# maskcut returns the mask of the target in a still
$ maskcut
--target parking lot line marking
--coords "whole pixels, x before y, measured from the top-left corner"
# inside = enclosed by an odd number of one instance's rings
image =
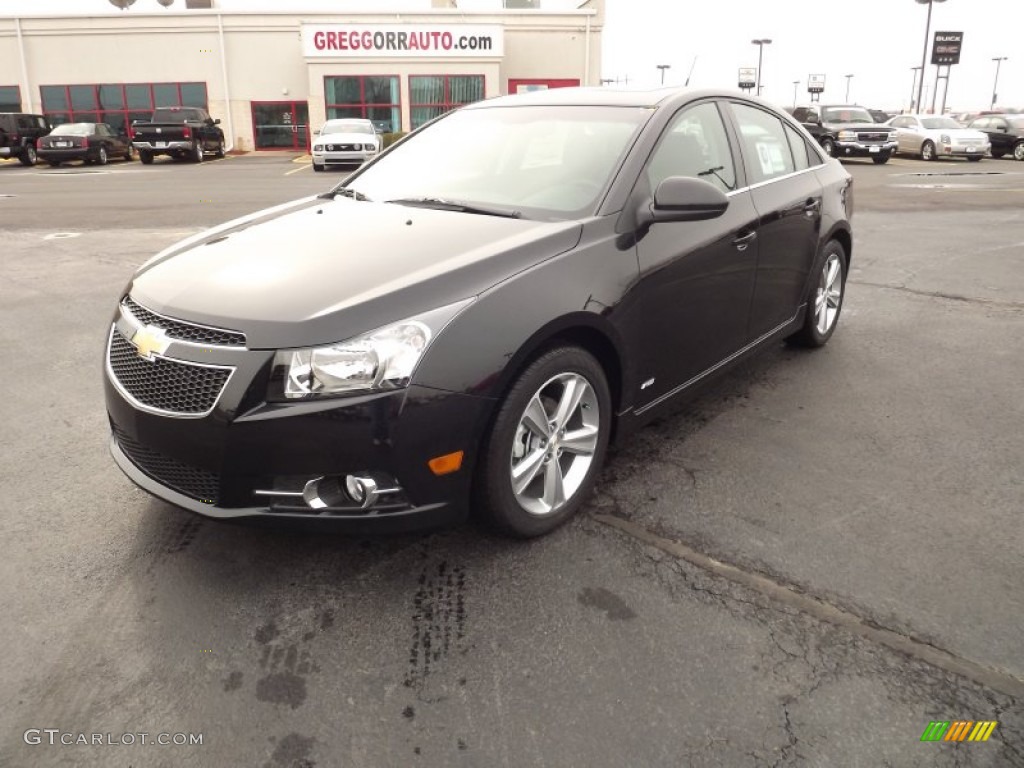
[[[295,173],[297,173],[304,170],[310,166],[302,166],[286,172],[285,173],[284,175],[291,175]]]
[[[663,537],[631,521],[610,515],[597,513],[592,515],[593,519],[628,536],[682,560],[711,574],[757,592],[770,599],[795,609],[868,640],[1013,697],[1024,697],[1024,681],[1010,674],[997,671],[910,636],[883,627],[876,622],[755,572],[751,572],[701,553],[681,542]]]

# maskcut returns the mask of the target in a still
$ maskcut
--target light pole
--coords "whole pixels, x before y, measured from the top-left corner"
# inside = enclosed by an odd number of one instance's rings
[[[750,42],[759,47],[759,52],[756,87],[756,93],[759,97],[761,93],[761,77],[763,58],[763,47],[772,43],[772,39],[755,39]]]
[[[661,83],[663,86],[665,75],[665,70],[670,69],[672,65],[664,64],[660,64],[655,67],[660,70],[661,74]]]
[[[921,103],[924,80],[924,75],[926,63],[930,31],[930,26],[933,2],[945,2],[945,0],[914,0],[919,4],[927,4],[928,8],[925,37],[921,63],[921,75],[917,93],[917,111],[921,113]]]
[[[793,81],[794,89],[793,106],[796,107],[797,101],[798,88],[800,81],[796,80],[797,81]]]
[[[915,108],[915,94],[917,83],[917,73],[924,70],[919,66],[911,67],[912,73],[912,86],[910,96],[910,104],[909,111],[913,113],[921,111]]]
[[[990,109],[995,110],[997,99],[997,94],[998,84],[1001,62],[1006,60],[1009,58],[1004,56],[1002,57],[995,57],[991,59],[997,63],[992,99]]]
[[[850,87],[851,81],[855,74],[848,74],[844,76],[847,78],[846,96],[846,100],[845,98],[846,103],[849,103]]]

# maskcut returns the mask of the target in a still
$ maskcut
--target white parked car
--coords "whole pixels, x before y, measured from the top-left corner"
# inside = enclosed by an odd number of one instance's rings
[[[372,122],[367,119],[343,118],[327,120],[319,131],[313,144],[312,155],[313,170],[319,172],[332,165],[341,165],[360,164],[375,157],[381,149],[382,139],[377,133]]]
[[[898,146],[897,153],[916,155],[925,160],[935,160],[941,157],[965,157],[971,161],[979,161],[990,150],[990,142],[986,134],[980,131],[963,127],[951,117],[922,114],[910,114],[893,117],[887,124],[897,129]]]

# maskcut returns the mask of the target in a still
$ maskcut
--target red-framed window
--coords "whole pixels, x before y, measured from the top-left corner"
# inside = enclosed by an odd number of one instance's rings
[[[0,112],[21,112],[21,100],[19,86],[0,86]]]
[[[410,75],[409,80],[411,129],[415,129],[450,110],[483,99],[485,90],[485,79],[483,75]]]
[[[328,119],[343,118],[361,118],[370,119],[381,133],[401,131],[400,89],[398,76],[390,75],[362,75],[358,76],[324,76],[326,114]]]
[[[509,79],[507,93],[510,95],[538,90],[545,90],[553,88],[568,87],[575,87],[580,85],[580,79],[537,79]]]
[[[126,133],[133,120],[149,121],[154,109],[161,107],[186,106],[208,109],[206,82],[171,82],[159,83],[53,85],[40,86],[43,110],[53,126],[70,122],[107,122],[116,133]]]

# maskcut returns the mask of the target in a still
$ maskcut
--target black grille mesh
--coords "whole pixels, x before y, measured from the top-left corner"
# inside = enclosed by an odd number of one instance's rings
[[[216,329],[163,317],[152,312],[139,305],[129,297],[125,297],[121,305],[143,325],[154,325],[163,329],[168,336],[174,339],[200,344],[244,347],[246,343],[246,336],[240,332]]]
[[[157,481],[185,495],[205,503],[214,504],[218,503],[220,488],[219,477],[214,473],[192,467],[139,444],[115,426],[114,434],[121,449],[138,468]]]
[[[111,370],[120,386],[138,402],[149,407],[181,415],[201,415],[211,410],[231,373],[230,369],[204,367],[156,357],[151,361],[141,358],[132,344],[115,328],[111,335],[108,357]]]

